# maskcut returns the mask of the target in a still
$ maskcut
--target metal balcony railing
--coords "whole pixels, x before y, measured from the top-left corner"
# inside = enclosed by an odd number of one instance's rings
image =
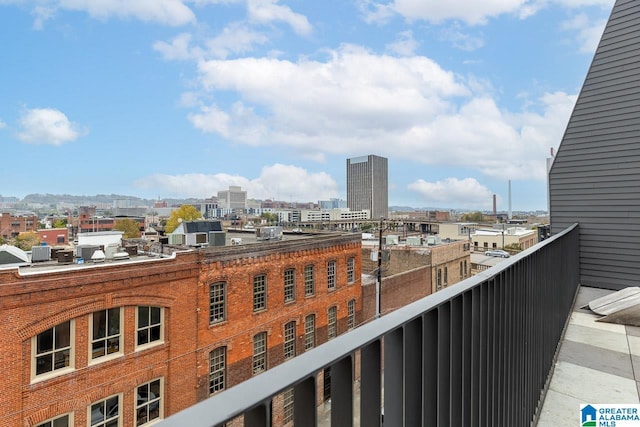
[[[379,426],[384,401],[384,426],[530,426],[536,417],[568,316],[571,311],[579,280],[579,240],[577,224],[486,271],[370,322],[164,420],[159,426],[218,426],[243,414],[245,426],[271,426],[272,398],[287,389],[294,387],[294,425],[299,426],[315,426],[318,422],[316,377],[326,368],[331,368],[331,426],[354,426],[354,402],[359,402],[360,426]],[[354,399],[354,377],[356,354],[360,359],[360,399]]]

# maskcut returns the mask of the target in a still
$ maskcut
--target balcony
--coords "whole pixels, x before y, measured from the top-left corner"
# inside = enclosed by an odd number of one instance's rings
[[[542,404],[551,379],[563,335],[579,289],[579,247],[578,226],[574,225],[493,268],[375,320],[164,420],[160,426],[217,426],[242,415],[246,426],[271,426],[273,397],[292,387],[294,391],[294,424],[300,426],[319,425],[316,377],[327,368],[331,369],[331,409],[329,416],[331,426],[379,426],[384,412],[384,426],[530,426],[555,409]],[[550,392],[552,400],[558,398]]]

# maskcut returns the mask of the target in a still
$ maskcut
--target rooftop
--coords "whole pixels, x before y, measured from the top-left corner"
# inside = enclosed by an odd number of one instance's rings
[[[537,425],[539,427],[580,425],[580,404],[640,404],[639,390],[640,384],[640,327],[597,322],[599,316],[586,309],[580,308],[597,298],[614,292],[596,288],[580,287],[560,348]]]

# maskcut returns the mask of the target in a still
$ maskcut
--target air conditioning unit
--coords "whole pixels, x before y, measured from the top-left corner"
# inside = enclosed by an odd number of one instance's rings
[[[31,262],[40,262],[49,261],[51,258],[51,246],[33,246],[31,249]]]

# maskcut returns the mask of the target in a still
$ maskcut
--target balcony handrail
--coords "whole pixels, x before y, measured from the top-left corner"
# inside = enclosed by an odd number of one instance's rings
[[[294,358],[213,396],[171,416],[159,423],[160,427],[184,426],[197,427],[207,427],[221,425],[240,415],[245,414],[262,406],[269,405],[273,397],[292,387],[298,386],[305,380],[313,377],[324,369],[331,366],[378,341],[383,337],[409,324],[429,312],[493,280],[526,261],[535,254],[545,250],[565,238],[571,233],[575,233],[576,243],[578,224],[574,224],[561,232],[505,260],[496,266],[382,316],[360,326]],[[265,425],[260,423],[253,424],[245,419],[245,425]],[[560,313],[561,318],[566,319],[568,313]],[[577,242],[572,249],[577,253]],[[575,283],[570,283],[577,288],[577,278]]]

